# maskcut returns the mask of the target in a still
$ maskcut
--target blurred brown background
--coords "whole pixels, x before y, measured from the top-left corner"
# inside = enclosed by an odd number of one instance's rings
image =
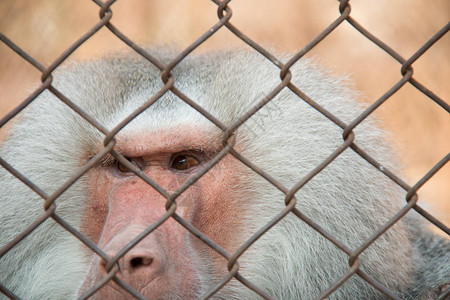
[[[99,8],[95,3],[87,0],[70,1],[50,0],[1,0],[0,5],[0,31],[37,60],[47,66],[76,40],[98,22]],[[407,84],[384,104],[377,112],[392,133],[405,165],[404,178],[411,186],[450,151],[450,118],[447,112],[413,87]],[[284,52],[300,50],[339,16],[338,2],[334,0],[248,0],[242,1],[234,0],[230,5],[233,11],[231,22],[252,39],[257,42]],[[112,6],[113,14],[112,23],[134,41],[140,44],[172,44],[185,48],[217,22],[217,7],[213,2],[205,0],[176,1],[160,0],[120,0]],[[440,29],[448,23],[450,18],[450,4],[448,0],[421,1],[357,0],[350,2],[352,9],[351,16],[372,33],[390,46],[405,58],[409,57]],[[348,24],[344,23],[306,56],[314,56],[321,64],[333,69],[335,73],[349,75],[364,96],[362,101],[372,104],[401,78],[400,65],[386,53],[368,40]],[[32,86],[39,82],[40,73],[5,45],[0,42],[0,118],[4,116],[30,93]],[[448,33],[413,64],[415,78],[429,89],[446,101],[450,98],[450,34]],[[418,191],[421,199],[419,203],[448,225],[450,221],[450,165],[448,164]],[[70,58],[82,59],[127,47],[107,29],[103,28],[76,51]],[[245,44],[223,27],[221,30],[200,47],[199,51]],[[7,134],[8,123],[0,132],[0,140]]]

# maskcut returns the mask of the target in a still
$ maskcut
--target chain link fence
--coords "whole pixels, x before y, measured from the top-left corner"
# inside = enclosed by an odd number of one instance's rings
[[[354,129],[405,85],[412,86],[446,112],[450,112],[449,105],[414,77],[413,65],[439,40],[448,33],[450,26],[449,22],[431,37],[410,57],[403,57],[394,49],[360,25],[352,16],[350,2],[343,0],[336,4],[340,16],[284,64],[269,50],[255,42],[232,23],[233,10],[228,1],[212,0],[217,6],[218,22],[185,49],[167,65],[162,63],[124,34],[111,23],[115,0],[111,0],[104,3],[99,0],[94,0],[100,10],[100,20],[56,59],[47,66],[33,58],[6,36],[0,32],[1,41],[42,73],[41,84],[23,101],[0,120],[0,128],[15,118],[44,91],[48,90],[104,135],[104,149],[91,161],[83,166],[55,193],[48,195],[29,179],[0,157],[0,165],[20,180],[41,197],[45,202],[42,214],[19,235],[7,242],[0,250],[0,259],[46,220],[50,218],[59,224],[107,262],[108,274],[103,280],[95,285],[83,298],[91,296],[111,279],[137,299],[144,297],[115,275],[119,270],[115,263],[127,252],[123,251],[111,259],[95,244],[55,213],[59,196],[107,154],[111,154],[123,164],[133,168],[132,164],[114,149],[115,135],[140,113],[149,107],[169,90],[194,108],[224,132],[226,145],[202,172],[198,173],[185,183],[176,194],[168,194],[152,180],[141,175],[143,179],[164,195],[167,200],[166,207],[167,213],[144,233],[143,237],[152,232],[167,219],[172,218],[213,249],[228,261],[228,274],[204,298],[212,296],[232,279],[236,279],[263,298],[272,299],[266,293],[238,274],[238,258],[265,232],[290,212],[317,231],[349,257],[348,271],[331,286],[326,288],[321,295],[317,295],[317,299],[327,298],[353,276],[358,276],[392,300],[400,298],[361,269],[360,255],[388,230],[410,211],[415,210],[437,228],[449,236],[450,230],[445,224],[422,207],[418,201],[417,191],[449,161],[450,154],[446,155],[419,180],[411,186],[390,170],[383,167],[381,163],[364,151],[354,142],[355,136]],[[104,27],[108,29],[119,39],[159,69],[164,87],[157,94],[138,110],[126,118],[112,131],[108,130],[94,118],[78,107],[70,100],[71,96],[62,93],[52,85],[52,73],[81,45]],[[407,192],[404,206],[395,216],[382,226],[356,250],[352,249],[301,212],[296,207],[295,193],[337,158],[348,147]],[[325,109],[303,92],[291,82],[290,68],[344,23],[348,24],[398,62],[398,67],[403,77],[391,86],[380,98],[375,101],[359,116],[347,124]],[[240,126],[246,126],[249,119],[259,110],[270,102],[282,89],[288,89],[342,129],[343,142],[341,146],[290,190],[285,188],[277,181],[233,149],[234,141],[234,133]],[[235,253],[228,253],[175,213],[177,196],[203,175],[228,153],[232,155],[280,190],[286,195],[286,208],[266,226],[262,228]],[[219,30],[228,30],[245,43],[265,57],[279,69],[281,84],[260,102],[231,126],[226,126],[175,87],[176,80],[171,74],[172,69]],[[0,282],[0,291],[12,299],[19,298]],[[450,295],[450,289],[441,294],[440,299],[447,299]],[[137,244],[141,239],[135,239],[125,248],[129,249]]]

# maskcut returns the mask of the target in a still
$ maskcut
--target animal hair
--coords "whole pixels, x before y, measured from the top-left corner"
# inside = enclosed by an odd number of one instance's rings
[[[297,209],[351,249],[357,249],[405,205],[406,192],[352,150],[348,148],[296,193]],[[276,97],[237,129],[235,150],[290,190],[311,171],[343,144],[342,129],[309,105],[285,87]],[[0,151],[0,156],[48,195],[52,195],[84,164],[95,154],[105,136],[48,91],[44,91],[26,110],[15,123]],[[239,258],[240,274],[276,299],[313,299],[339,279],[349,268],[348,256],[306,223],[290,213],[260,238]],[[190,54],[174,68],[175,87],[227,126],[233,124],[280,84],[279,69],[262,56],[245,50],[236,49],[203,54]],[[411,211],[371,245],[360,255],[361,269],[404,299],[436,298],[439,288],[450,282],[450,242],[427,231],[421,217]],[[90,116],[110,130],[163,87],[160,71],[142,58],[127,52],[85,62],[73,62],[55,73],[53,85]],[[90,252],[73,236],[51,219],[47,220],[0,259],[0,283],[23,299],[75,299],[88,267]],[[357,101],[358,95],[349,88],[346,80],[329,73],[310,60],[303,58],[291,68],[292,83],[347,125],[364,110],[364,105]],[[241,196],[229,201],[245,209],[244,218],[236,221],[245,224],[235,242],[242,243],[273,219],[285,206],[285,195],[263,178],[240,163],[239,180],[235,187]],[[124,135],[133,132],[157,132],[161,128],[177,128],[190,125],[195,130],[207,132],[219,146],[224,132],[170,91],[119,132]],[[2,167],[0,173],[0,247],[4,246],[43,213],[43,199]],[[386,135],[372,116],[355,128],[356,143],[389,170],[398,171],[396,155],[384,140]],[[81,206],[85,206],[87,197],[86,177],[82,177],[56,200],[56,214],[79,230],[82,219]],[[355,275],[331,295],[328,299],[384,299],[384,295]],[[233,280],[214,297],[221,299],[255,299],[257,294]],[[165,63],[176,57],[176,50],[150,47],[149,52]],[[201,266],[203,293],[213,286],[207,280],[212,268],[206,264]]]

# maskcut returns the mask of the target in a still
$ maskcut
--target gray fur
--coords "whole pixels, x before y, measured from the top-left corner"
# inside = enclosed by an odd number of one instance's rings
[[[356,249],[403,206],[406,193],[350,149],[348,149],[296,194],[298,209],[352,249]],[[285,88],[275,99],[239,128],[237,144],[242,154],[288,188],[292,187],[342,144],[342,130]],[[277,299],[313,299],[342,276],[349,267],[347,255],[291,213],[261,238],[239,259],[242,275]],[[88,160],[85,156],[104,136],[48,92],[44,92],[22,115],[0,150],[0,156],[50,195]],[[259,54],[233,51],[188,56],[173,72],[176,79],[175,86],[225,124],[230,125],[279,84],[279,70]],[[411,299],[434,298],[441,287],[450,282],[450,242],[423,229],[422,218],[411,212],[361,255],[362,269],[401,297]],[[86,273],[89,258],[81,243],[50,219],[0,259],[0,283],[24,299],[74,299]],[[158,69],[137,56],[119,54],[104,59],[75,63],[55,75],[55,86],[79,106],[110,130],[163,86]],[[340,80],[318,68],[313,62],[303,60],[294,65],[292,82],[313,99],[347,123],[364,110],[355,100],[356,95]],[[5,245],[42,213],[43,200],[2,168],[0,174],[0,247]],[[269,221],[284,207],[284,195],[269,183],[251,171],[246,169],[237,188],[242,190],[243,199],[237,199],[251,215],[244,222],[242,241],[248,238]],[[169,92],[153,106],[129,124],[122,133],[138,130],[152,130],[184,124],[196,124],[216,134],[221,132],[213,124]],[[392,152],[383,142],[384,134],[373,120],[366,120],[356,128],[356,143],[393,171],[397,171]],[[78,229],[82,218],[80,209],[86,197],[85,183],[81,179],[57,200],[57,214]],[[329,299],[384,299],[383,295],[355,275],[332,295]],[[227,299],[254,299],[257,295],[233,280],[217,297]],[[151,53],[166,62],[175,57],[176,52],[150,48]]]

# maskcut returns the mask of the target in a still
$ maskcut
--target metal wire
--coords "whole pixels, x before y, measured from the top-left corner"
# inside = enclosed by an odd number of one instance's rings
[[[239,273],[238,259],[250,246],[274,225],[290,213],[295,215],[339,248],[349,258],[349,267],[345,274],[323,292],[317,299],[326,298],[354,276],[358,276],[391,299],[400,299],[395,294],[360,269],[361,263],[360,258],[361,254],[410,210],[415,210],[444,232],[450,235],[450,229],[418,204],[417,190],[437,173],[450,159],[450,153],[445,156],[421,179],[412,187],[403,181],[393,172],[381,166],[379,162],[361,149],[355,142],[354,128],[381,106],[403,86],[409,84],[441,107],[445,111],[450,112],[449,105],[413,77],[413,64],[450,30],[450,22],[427,41],[410,58],[404,58],[392,48],[358,23],[351,15],[351,8],[348,0],[335,4],[341,15],[322,32],[284,64],[273,54],[247,36],[231,23],[233,12],[228,1],[212,0],[217,6],[218,22],[166,65],[159,61],[135,43],[112,24],[114,0],[105,2],[93,0],[99,7],[99,22],[83,35],[47,67],[42,64],[25,52],[1,32],[0,40],[7,46],[42,73],[42,84],[28,97],[0,121],[0,127],[8,123],[39,96],[45,90],[49,91],[93,126],[105,135],[104,148],[50,196],[0,157],[0,165],[20,180],[44,200],[43,214],[0,250],[0,258],[15,246],[47,219],[51,218],[107,262],[107,275],[84,295],[81,299],[86,299],[112,280],[134,297],[140,299],[145,298],[115,275],[118,271],[117,262],[134,246],[168,219],[172,218],[228,261],[228,272],[218,284],[203,297],[208,298],[212,296],[231,280],[236,279],[263,298],[272,299],[269,295]],[[173,193],[169,193],[114,150],[116,134],[130,122],[169,91],[177,96],[199,112],[224,132],[223,150],[195,176]],[[55,211],[58,197],[108,153],[112,155],[155,189],[166,199],[166,214],[121,250],[116,256],[111,258],[81,233],[66,222]],[[102,28],[106,28],[136,52],[161,71],[161,78],[164,86],[150,99],[121,122],[112,130],[107,130],[93,117],[77,106],[70,99],[70,95],[65,95],[52,86],[52,73],[81,45]],[[332,32],[344,24],[348,24],[398,62],[402,78],[362,113],[351,122],[347,124],[322,107],[291,82],[290,67],[319,44]],[[297,201],[294,195],[310,180],[318,174],[345,151],[351,149],[407,192],[405,206],[360,245],[359,249],[353,250],[306,216],[295,206]],[[301,99],[342,129],[343,143],[320,164],[295,185],[292,189],[288,189],[234,149],[234,134],[237,129],[248,121],[250,117],[267,104],[283,89],[289,89]],[[285,209],[276,216],[242,245],[235,253],[228,253],[176,213],[176,198],[202,176],[227,154],[232,155],[283,193],[286,198]],[[280,70],[280,83],[257,104],[231,126],[226,126],[191,99],[175,87],[176,80],[171,73],[172,69],[193,51],[218,31],[225,28],[262,55]],[[0,283],[0,292],[13,299],[19,298]],[[446,291],[441,297],[446,297],[450,291]]]

